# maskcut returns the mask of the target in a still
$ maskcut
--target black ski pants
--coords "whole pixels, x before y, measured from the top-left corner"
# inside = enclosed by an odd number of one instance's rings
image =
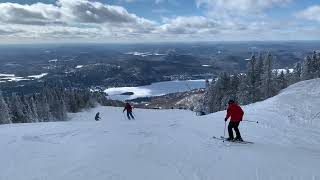
[[[234,122],[230,121],[228,127],[229,138],[230,138],[234,139],[233,130],[231,129],[234,129],[236,133],[236,138],[241,138],[241,135],[239,129],[238,129],[240,122]]]
[[[130,121],[131,117],[133,119],[135,119],[132,113],[132,111],[127,111],[127,117]]]

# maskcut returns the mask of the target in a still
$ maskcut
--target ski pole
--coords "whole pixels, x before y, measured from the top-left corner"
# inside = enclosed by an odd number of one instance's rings
[[[224,134],[223,138],[224,136],[223,141],[224,142],[225,141],[225,137],[226,125],[226,121],[225,121]]]
[[[255,121],[247,120],[243,120],[243,121],[255,123],[259,123],[259,121]]]

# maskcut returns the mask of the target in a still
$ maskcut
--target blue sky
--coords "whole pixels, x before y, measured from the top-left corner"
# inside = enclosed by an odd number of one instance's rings
[[[263,40],[320,40],[320,0],[310,0],[306,1],[300,0],[102,0],[98,1],[86,0],[0,0],[0,37],[1,43],[20,42],[63,42],[67,41],[74,42],[147,42],[170,41],[230,41]]]

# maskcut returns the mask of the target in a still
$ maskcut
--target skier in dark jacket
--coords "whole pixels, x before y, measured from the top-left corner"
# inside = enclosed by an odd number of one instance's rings
[[[132,107],[129,103],[126,103],[124,109],[123,108],[123,112],[126,111],[127,111],[127,117],[130,121],[131,117],[133,119],[135,119],[132,113],[133,108]]]
[[[96,121],[98,121],[102,118],[100,118],[100,113],[98,113],[100,112],[96,113],[95,118]]]
[[[240,106],[237,104],[236,104],[234,100],[230,100],[228,103],[227,114],[225,118],[225,122],[226,121],[230,118],[230,121],[228,127],[229,138],[226,139],[229,141],[243,141],[239,130],[238,128],[240,123],[242,120],[244,113]],[[231,129],[234,129],[236,133],[236,137],[234,139],[233,130]]]

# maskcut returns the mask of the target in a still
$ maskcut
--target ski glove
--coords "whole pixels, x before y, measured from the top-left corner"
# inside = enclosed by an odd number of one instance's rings
[[[225,118],[225,121],[229,120],[227,119],[229,118]]]

